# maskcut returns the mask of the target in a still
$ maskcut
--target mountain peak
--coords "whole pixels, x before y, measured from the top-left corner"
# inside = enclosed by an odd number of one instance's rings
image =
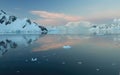
[[[0,10],[1,13],[6,14],[6,12],[2,10]]]
[[[20,19],[15,16],[10,15],[6,14],[6,12],[2,10],[0,10],[0,33],[20,33],[27,34],[31,33],[29,34],[33,33],[37,34],[35,33],[47,33],[47,29],[45,27],[41,26],[40,26],[37,24],[36,24],[29,19],[28,18],[22,19]]]

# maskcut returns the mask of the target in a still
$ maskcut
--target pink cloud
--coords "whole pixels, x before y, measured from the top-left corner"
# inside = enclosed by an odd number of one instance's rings
[[[34,21],[38,23],[40,24],[47,25],[65,25],[67,22],[68,21],[54,19],[38,19]]]
[[[35,20],[37,22],[41,24],[45,24],[50,25],[48,24],[56,25],[60,25],[67,24],[69,22],[76,22],[81,20],[83,18],[81,17],[80,17],[68,15],[61,13],[53,13],[45,11],[31,11],[31,13],[40,17],[41,18],[43,19],[39,19]]]
[[[111,19],[118,18],[120,17],[120,11],[118,10],[103,10],[105,11],[101,11],[90,13],[89,12],[86,16],[80,17],[82,16],[72,16],[67,14],[67,15],[63,13],[56,13],[44,11],[31,11],[32,14],[35,15],[39,16],[41,18],[34,20],[34,21],[40,24],[47,25],[65,25],[70,22],[76,22],[85,21],[89,21],[93,23],[101,23],[109,21],[111,21]]]
[[[66,45],[70,45],[71,46],[75,44],[79,44],[77,43],[82,42],[81,38],[74,38],[70,36],[64,36],[65,41],[64,39],[64,41],[60,41],[63,40],[63,35],[58,35],[60,36],[56,35],[47,35],[37,41],[37,43],[41,43],[40,47],[36,48],[33,49],[33,52],[44,51],[51,50],[59,48],[61,48]],[[57,38],[57,39],[56,40],[56,38]]]

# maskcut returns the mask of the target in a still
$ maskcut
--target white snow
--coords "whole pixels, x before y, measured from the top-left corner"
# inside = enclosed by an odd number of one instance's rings
[[[49,32],[49,34],[78,34],[89,35],[94,34],[99,35],[114,34],[120,34],[120,19],[114,19],[112,23],[106,24],[108,23],[104,24],[93,24],[89,22],[85,21],[75,22],[69,22],[68,24],[59,26],[47,26],[47,28]]]
[[[99,67],[98,69],[97,67],[96,71],[100,71]]]
[[[48,30],[48,34],[89,34],[89,30],[91,23],[86,21],[80,21],[78,22],[69,22],[69,23],[65,25],[55,26],[46,26],[46,27]]]
[[[115,19],[114,18],[113,23],[109,24],[98,24],[100,25],[95,24],[95,26],[93,23],[93,28],[92,26],[89,30],[91,34],[101,35],[112,34],[120,34],[120,19]]]
[[[62,47],[65,49],[70,49],[71,47],[72,46],[66,45]]]
[[[32,63],[33,62],[35,62],[39,59],[35,58],[31,58]]]
[[[31,33],[36,34],[41,34],[42,32],[41,28],[39,28],[39,25],[35,23],[31,22],[31,25],[28,21],[27,23],[27,20],[31,21],[30,20],[26,18],[24,19],[19,19],[17,18],[14,22],[9,19],[10,16],[6,14],[4,14],[4,13],[0,11],[0,18],[1,20],[3,16],[6,17],[3,23],[0,23],[0,34],[11,34],[12,33],[19,34],[17,33],[21,34],[19,33],[24,34],[33,34]],[[10,24],[7,24],[6,26],[6,22],[10,22]]]

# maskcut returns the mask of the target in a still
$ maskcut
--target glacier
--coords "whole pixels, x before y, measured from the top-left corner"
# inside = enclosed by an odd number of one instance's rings
[[[91,26],[91,23],[86,21],[81,21],[79,22],[70,22],[65,25],[53,26],[46,26],[46,27],[48,30],[48,34],[77,34],[88,35],[89,34],[89,30]]]
[[[113,22],[106,24],[94,24],[90,22],[86,21],[74,22],[70,22],[65,25],[57,26],[46,26],[46,27],[48,30],[48,34],[74,34],[89,35],[108,35],[112,34],[110,35],[116,34],[120,34],[120,19],[114,19]]]
[[[5,12],[2,10],[0,12],[0,34],[36,34],[47,33],[48,30],[43,26],[38,25],[37,23],[33,22],[29,19],[28,18],[20,19],[15,16],[10,16]]]

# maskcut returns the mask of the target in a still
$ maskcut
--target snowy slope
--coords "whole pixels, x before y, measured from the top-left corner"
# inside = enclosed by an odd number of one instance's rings
[[[58,25],[54,26],[46,26],[48,30],[48,34],[84,34],[82,35],[86,34],[84,35],[89,34],[89,30],[91,23],[86,21],[81,21],[79,22],[70,22],[65,25],[57,26]]]
[[[85,21],[75,22],[69,22],[68,24],[59,26],[46,26],[49,32],[47,33],[50,34],[78,34],[89,35],[93,34],[97,35],[101,35],[116,34],[120,34],[120,19],[114,19],[112,23],[108,24],[93,24],[89,22]]]
[[[27,34],[36,33],[34,34],[46,33],[47,31],[47,29],[45,27],[41,26],[40,26],[36,23],[35,22],[31,22],[31,20],[26,18],[24,19],[19,19],[15,16],[11,16],[7,15],[7,13],[2,10],[0,12],[0,32],[1,34],[4,33],[2,34],[7,33],[22,33]]]

